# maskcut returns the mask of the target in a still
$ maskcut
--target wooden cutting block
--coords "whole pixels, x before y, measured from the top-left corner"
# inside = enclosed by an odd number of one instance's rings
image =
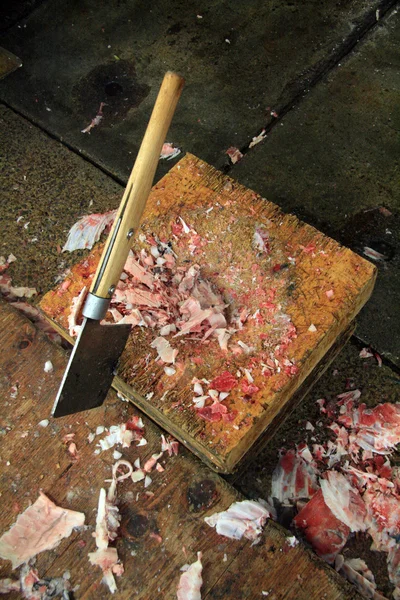
[[[133,249],[135,253],[144,248],[148,253],[155,237],[172,244],[178,266],[199,265],[201,277],[223,296],[229,337],[226,351],[221,348],[216,333],[205,339],[197,333],[180,336],[168,335],[167,339],[178,352],[172,375],[165,372],[165,367],[150,344],[159,334],[159,328],[133,327],[113,385],[138,407],[215,469],[229,473],[264,431],[272,436],[279,413],[286,412],[295,393],[340,335],[344,332],[371,294],[376,276],[375,266],[292,215],[284,215],[278,207],[224,175],[194,156],[187,154],[152,190]],[[91,281],[101,252],[99,244],[86,258],[72,268],[67,277],[70,284],[48,292],[41,301],[41,307],[55,322],[67,339],[68,317],[73,298]],[[222,402],[226,414],[217,403],[206,411],[207,421],[199,415],[194,404],[194,380],[202,380],[203,396],[211,390],[228,394]],[[212,405],[211,399],[206,399],[206,407]]]

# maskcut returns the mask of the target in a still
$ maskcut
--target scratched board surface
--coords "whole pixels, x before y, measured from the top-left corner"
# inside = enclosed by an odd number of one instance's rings
[[[116,579],[118,590],[113,596],[103,583],[100,569],[89,564],[88,553],[95,550],[94,531],[99,490],[107,484],[115,460],[112,448],[95,455],[96,445],[108,432],[99,433],[91,443],[88,435],[98,429],[126,422],[136,411],[132,405],[120,401],[112,390],[101,408],[55,420],[50,418],[50,410],[67,362],[64,350],[52,343],[23,316],[4,302],[0,302],[0,390],[2,401],[0,407],[1,457],[0,492],[3,507],[0,516],[0,536],[9,529],[19,514],[35,501],[41,489],[59,506],[85,513],[85,529],[73,533],[53,550],[39,553],[34,566],[42,578],[60,577],[68,570],[75,600],[121,599],[175,599],[182,566],[195,560],[199,550],[203,552],[202,597],[211,600],[245,598],[258,600],[265,590],[271,599],[318,600],[322,598],[360,600],[358,593],[336,573],[301,544],[293,547],[288,539],[289,533],[273,522],[267,522],[259,544],[252,546],[249,540],[231,540],[219,535],[204,522],[204,517],[225,509],[241,497],[236,491],[181,446],[177,456],[163,455],[160,461],[165,471],[151,471],[152,483],[146,490],[142,482],[125,481],[118,484],[118,506],[122,517],[120,531],[115,544],[125,573]],[[143,416],[146,445],[138,448],[134,442],[129,448],[117,447],[125,459],[132,462],[139,458],[143,462],[160,449],[160,428]],[[0,580],[7,578],[18,579],[18,570],[12,570],[10,561],[0,559]],[[77,456],[72,457],[64,440],[67,433],[77,446]],[[44,372],[45,361],[52,361],[52,372]],[[4,596],[11,599],[23,597],[18,591]]]
[[[371,294],[375,278],[375,269],[370,263],[291,215],[284,215],[278,207],[230,179],[192,155],[186,155],[152,190],[141,225],[132,248],[134,256],[143,266],[156,247],[168,244],[175,261],[147,268],[155,279],[165,280],[157,295],[146,278],[138,285],[133,308],[146,315],[147,322],[134,326],[121,360],[115,385],[150,416],[176,436],[207,462],[228,473],[290,400],[293,394],[358,312]],[[184,325],[163,336],[175,352],[174,364],[159,360],[159,352],[151,346],[165,324],[178,323],[185,306],[178,282],[186,283],[194,272],[210,299],[201,308],[206,311],[217,304],[220,314],[214,326],[204,330],[204,321],[186,333]],[[90,285],[101,251],[100,244],[65,276],[68,283],[47,293],[41,302],[41,309],[66,330],[73,300],[85,285]]]

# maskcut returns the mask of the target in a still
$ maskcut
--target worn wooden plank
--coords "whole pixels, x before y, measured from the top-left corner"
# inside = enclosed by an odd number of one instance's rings
[[[122,358],[115,385],[154,420],[177,437],[206,462],[225,472],[230,472],[261,434],[268,429],[302,383],[353,319],[370,295],[374,284],[376,270],[370,263],[291,215],[285,215],[275,206],[248,189],[234,182],[194,156],[186,155],[152,190],[134,250],[149,249],[149,241],[156,235],[159,239],[172,242],[178,265],[199,264],[203,277],[222,294],[227,306],[225,313],[228,323],[234,330],[228,344],[228,352],[222,350],[214,337],[202,341],[195,333],[176,338],[170,335],[169,340],[178,350],[175,376],[166,375],[162,364],[156,361],[157,352],[149,346],[159,331],[149,328],[134,327]],[[232,421],[206,422],[196,414],[193,404],[193,377],[210,381],[225,370],[236,376],[238,384],[224,401],[233,417]],[[68,275],[70,287],[49,292],[40,303],[43,310],[65,329],[72,299],[92,277],[101,248],[98,247]],[[245,370],[250,370],[258,391],[249,394]],[[182,232],[179,216],[191,227],[189,233]],[[239,328],[239,314],[244,321]]]
[[[4,508],[0,517],[0,532],[7,530],[16,519],[16,515],[37,499],[40,488],[59,505],[84,512],[90,529],[80,534],[74,534],[56,549],[38,556],[36,565],[41,575],[58,575],[69,569],[73,583],[79,583],[79,597],[109,597],[101,581],[100,571],[88,565],[87,553],[95,549],[93,534],[99,490],[111,473],[112,449],[96,457],[94,443],[90,444],[86,436],[99,425],[107,426],[124,422],[134,410],[130,404],[122,402],[112,390],[103,408],[56,420],[50,418],[51,407],[66,364],[66,355],[60,348],[53,345],[27,320],[7,305],[0,303],[0,339],[2,350],[0,358],[0,392],[4,400],[1,406],[1,422],[2,432],[0,488]],[[221,560],[226,552],[232,559],[244,544],[222,539],[202,521],[202,517],[210,506],[221,511],[237,497],[237,493],[185,450],[179,456],[165,459],[165,473],[152,473],[153,483],[146,491],[154,490],[154,496],[148,497],[142,483],[125,483],[120,490],[123,535],[118,544],[118,551],[125,565],[126,575],[119,583],[120,598],[130,598],[134,588],[136,597],[147,599],[150,592],[154,598],[161,582],[166,598],[173,598],[180,575],[179,568],[203,549],[208,567],[205,588],[209,589],[227,567]],[[143,461],[160,449],[160,430],[146,419],[145,435],[149,445],[139,448],[123,449],[123,458],[133,462],[138,456]],[[78,449],[79,461],[72,461],[62,437],[72,431]],[[9,563],[1,560],[1,577],[10,576]],[[50,359],[54,366],[53,373],[44,373],[44,362]],[[47,428],[40,427],[37,423],[46,418],[51,419]],[[153,538],[152,534],[162,535],[162,543]],[[15,385],[19,391],[17,397],[13,399]],[[82,540],[87,544],[84,548],[80,547]]]
[[[267,600],[341,600],[345,598],[355,600],[361,599],[357,591],[348,586],[346,590],[337,588],[332,588],[326,577],[326,573],[319,571],[319,560],[299,545],[292,547],[289,535],[282,540],[283,531],[281,527],[274,523],[270,523],[268,530],[268,537],[262,540],[258,546],[247,545],[230,564],[227,570],[213,588],[204,596],[205,600],[222,600],[228,598],[238,597],[242,600],[259,600],[267,596]],[[279,583],[283,580],[287,581],[283,589]]]
[[[310,600],[324,598],[355,598],[351,588],[332,570],[302,547],[287,550],[286,532],[272,523],[267,524],[260,546],[250,547],[250,542],[232,541],[218,535],[204,523],[204,517],[218,510],[223,510],[240,497],[236,491],[181,446],[179,456],[165,459],[163,473],[152,473],[153,482],[146,492],[141,484],[124,483],[119,488],[120,510],[122,516],[121,535],[117,542],[118,553],[124,563],[125,573],[117,582],[119,591],[114,597],[118,600],[160,598],[171,600],[175,598],[182,565],[195,559],[196,551],[203,551],[203,597],[235,599],[243,586],[243,598],[258,598],[266,583],[266,571],[272,578],[276,597]],[[0,302],[0,390],[3,400],[0,406],[0,421],[2,433],[0,487],[2,510],[0,517],[0,534],[8,529],[21,511],[34,501],[40,488],[59,505],[84,512],[88,529],[72,535],[54,550],[38,556],[35,565],[41,576],[59,576],[69,569],[73,586],[80,585],[73,597],[87,600],[112,597],[101,582],[99,571],[88,564],[87,553],[94,550],[93,532],[99,490],[109,476],[113,462],[112,449],[96,456],[86,436],[99,425],[108,426],[125,421],[135,410],[129,403],[121,402],[112,390],[102,408],[51,421],[44,429],[37,422],[47,418],[66,363],[65,351],[50,342],[27,320],[8,305]],[[140,456],[142,460],[160,449],[160,429],[144,416],[147,447],[123,449],[123,457],[131,461]],[[78,462],[73,462],[61,438],[67,433],[74,432],[79,456]],[[290,558],[292,579],[307,572],[309,576],[298,589],[285,573]],[[242,579],[233,587],[232,578],[238,567],[236,561],[242,552],[246,553],[240,566]],[[12,576],[9,562],[0,559],[0,577]],[[44,361],[50,359],[54,367],[53,373],[43,373]],[[271,560],[272,546],[277,549]],[[15,385],[19,394],[13,398]]]

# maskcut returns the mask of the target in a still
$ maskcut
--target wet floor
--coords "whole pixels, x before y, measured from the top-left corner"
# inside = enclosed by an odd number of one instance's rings
[[[9,269],[16,285],[36,286],[40,296],[53,287],[58,276],[81,256],[60,253],[70,227],[83,214],[106,211],[118,206],[124,185],[133,163],[162,77],[167,68],[182,72],[187,83],[167,140],[222,169],[243,183],[376,263],[379,273],[375,293],[361,313],[356,335],[252,465],[239,471],[231,481],[249,497],[267,496],[279,449],[307,439],[306,421],[318,421],[317,397],[333,398],[350,386],[361,389],[366,404],[398,400],[400,356],[400,211],[399,161],[400,97],[400,14],[394,1],[353,0],[349,2],[323,3],[308,0],[302,3],[253,0],[245,3],[203,2],[149,3],[145,2],[41,1],[26,0],[2,5],[1,45],[21,58],[24,66],[0,82],[0,178],[2,193],[0,254],[13,253],[18,259]],[[199,481],[188,491],[188,510],[195,511],[214,502],[210,481]],[[384,559],[371,551],[368,557],[383,592],[390,593]],[[147,531],[146,515],[127,515],[123,524],[127,532]],[[384,365],[380,368],[375,359],[359,359],[359,349],[368,343],[383,356]],[[89,134],[81,133],[98,112],[100,104],[104,103],[102,123]],[[245,157],[233,166],[225,152],[231,146],[241,149]],[[348,551],[353,556],[366,542],[354,536]],[[179,159],[159,163],[158,179]],[[249,148],[250,141],[262,133],[259,143]]]

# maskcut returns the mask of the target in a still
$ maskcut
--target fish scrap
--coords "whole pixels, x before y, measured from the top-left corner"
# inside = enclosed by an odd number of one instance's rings
[[[179,442],[170,436],[169,435],[166,439],[162,433],[161,438],[161,451],[163,452],[167,451],[169,456],[178,455],[179,447]]]
[[[205,522],[211,527],[215,528],[217,533],[231,539],[239,540],[243,537],[250,540],[255,544],[259,541],[263,528],[267,520],[274,512],[273,508],[265,501],[260,499],[259,501],[250,500],[246,500],[235,502],[225,511],[220,512],[204,518]]]
[[[129,448],[134,441],[138,441],[140,446],[143,440],[144,428],[144,424],[141,418],[134,415],[132,415],[128,421],[119,425],[114,425],[109,427],[107,436],[99,440],[97,447],[96,454],[109,449],[118,444],[122,445],[123,448]],[[99,435],[104,432],[104,428],[98,431]]]
[[[63,539],[70,536],[74,528],[83,526],[85,521],[85,514],[56,506],[44,493],[40,492],[38,499],[22,513],[18,516],[17,520],[8,531],[0,537],[0,557],[11,561],[13,569],[27,562],[41,552],[55,548]]]
[[[67,241],[62,250],[64,252],[66,251],[71,252],[80,249],[91,249],[95,243],[99,240],[102,233],[110,228],[114,221],[117,211],[116,209],[103,214],[95,213],[84,216],[73,225],[68,235]]]
[[[2,273],[8,269],[9,265],[17,260],[15,256],[11,253],[6,259],[5,256],[0,256],[0,273]]]
[[[92,129],[100,124],[103,118],[103,107],[106,106],[106,103],[102,102],[101,101],[99,109],[96,115],[91,121],[89,125],[80,132],[85,133],[90,133]]]
[[[306,444],[299,445],[295,450],[283,451],[273,475],[271,496],[280,504],[297,506],[298,511],[293,521],[294,526],[303,534],[319,556],[331,564],[358,587],[359,591],[368,598],[382,599],[362,558],[349,563],[340,554],[352,532],[364,532],[372,538],[371,550],[386,552],[389,578],[395,587],[393,598],[400,599],[400,549],[397,541],[400,537],[400,470],[390,464],[390,457],[400,442],[400,404],[383,403],[371,408],[360,402],[361,392],[356,389],[339,394],[335,407],[321,399],[317,401],[322,414],[334,420],[326,425],[336,438],[323,444],[314,444],[310,450]]]
[[[18,300],[14,301],[14,299],[11,303],[12,307],[19,311],[33,323],[37,329],[41,331],[53,342],[61,345],[62,341],[61,337],[50,324],[48,320],[44,317],[40,310],[34,306],[26,302]],[[9,297],[6,297],[6,300],[9,300]]]
[[[201,587],[203,583],[202,576],[202,571],[203,567],[201,562],[202,556],[202,552],[197,552],[197,561],[189,565],[185,565],[181,570],[185,569],[180,578],[177,593],[177,600],[201,600]]]
[[[116,540],[121,518],[117,504],[117,483],[130,478],[134,484],[144,480],[144,488],[148,487],[153,481],[148,474],[154,469],[160,472],[165,471],[158,461],[163,455],[164,451],[168,451],[170,456],[178,453],[177,442],[171,438],[168,442],[162,435],[162,449],[160,453],[154,454],[145,461],[143,468],[140,467],[140,458],[134,462],[135,470],[129,461],[120,459],[112,466],[112,478],[108,492],[102,487],[99,494],[98,509],[96,520],[95,538],[97,550],[88,554],[90,563],[101,568],[103,572],[103,581],[108,587],[111,593],[115,593],[117,588],[114,575],[121,576],[124,571],[123,566],[119,560],[117,549],[108,545]],[[135,419],[134,426],[140,428],[141,420],[133,417],[128,423]]]
[[[225,303],[221,295],[213,290],[211,284],[201,276],[200,267],[194,264],[187,269],[176,267],[174,257],[170,247],[165,243],[160,252],[156,246],[150,246],[150,254],[143,250],[136,254],[131,251],[111,303],[110,312],[114,322],[159,330],[159,334],[151,344],[160,360],[166,363],[174,363],[178,352],[164,336],[172,334],[176,337],[192,334],[200,335],[205,339],[211,335],[218,338],[222,329],[228,326],[224,315]],[[80,332],[79,315],[87,292],[84,288],[73,300],[68,320],[70,336],[74,337]]]
[[[117,588],[114,575],[123,575],[123,566],[119,561],[117,550],[113,547],[109,547],[109,542],[113,542],[117,538],[117,533],[120,523],[120,516],[118,508],[115,503],[116,499],[116,482],[107,495],[105,489],[101,488],[99,495],[98,510],[96,520],[95,538],[97,550],[88,554],[90,563],[101,568],[103,572],[103,581],[108,587],[111,593],[115,593]],[[120,466],[120,460],[116,465]]]
[[[243,158],[243,154],[242,153],[238,148],[234,147],[229,147],[225,153],[228,155],[232,164],[236,164],[238,162]]]
[[[355,585],[364,597],[374,600],[388,600],[377,591],[377,587],[374,576],[366,564],[365,561],[359,558],[349,559],[345,559],[342,555],[338,554],[335,560],[335,569],[349,581]]]
[[[7,594],[13,592],[19,592],[22,598],[29,600],[49,600],[52,598],[60,597],[64,600],[69,600],[70,596],[71,586],[68,572],[64,573],[63,577],[51,578],[40,578],[37,570],[32,568],[27,565],[23,565],[20,572],[19,580],[14,580],[8,579],[0,580],[0,594]]]
[[[12,277],[5,272],[8,269],[9,265],[17,260],[13,254],[10,254],[7,259],[3,256],[0,256],[0,293],[9,303],[20,298],[31,298],[37,294],[36,288],[24,287],[25,286],[17,287],[12,286]]]
[[[301,499],[310,499],[318,489],[318,479],[319,471],[314,460],[306,461],[303,455],[305,449],[299,448],[294,449],[287,451],[282,450],[279,462],[273,473],[271,487],[271,496],[275,498],[282,504],[287,504],[289,500],[294,501]]]
[[[115,593],[117,588],[114,575],[121,576],[124,571],[123,565],[119,561],[117,549],[108,545],[115,541],[117,537],[121,518],[117,504],[117,484],[131,476],[133,471],[132,465],[127,460],[119,460],[112,466],[112,479],[108,492],[103,488],[100,489],[96,522],[96,527],[94,535],[96,543],[97,550],[88,554],[90,563],[101,568],[103,572],[103,581],[108,587],[111,593]],[[125,473],[119,473],[122,466],[126,469]]]
[[[159,159],[161,160],[165,159],[167,160],[171,160],[175,158],[181,153],[181,149],[177,147],[176,147],[171,143],[167,142],[163,144]]]

